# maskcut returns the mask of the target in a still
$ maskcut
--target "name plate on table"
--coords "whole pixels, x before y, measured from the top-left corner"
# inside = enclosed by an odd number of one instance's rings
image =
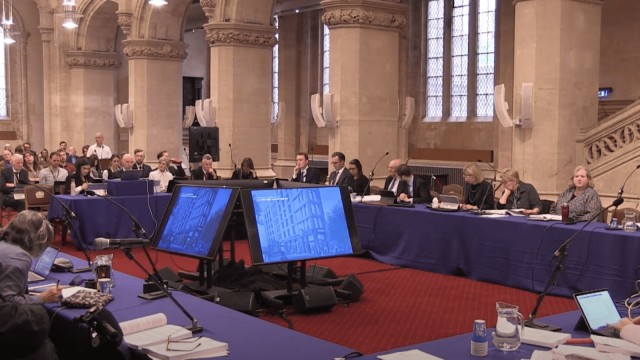
[[[148,194],[153,196],[154,192],[154,182],[147,179],[134,180],[128,181],[122,181],[117,179],[115,180],[106,180],[107,186],[107,191],[108,195],[113,196],[143,196]]]

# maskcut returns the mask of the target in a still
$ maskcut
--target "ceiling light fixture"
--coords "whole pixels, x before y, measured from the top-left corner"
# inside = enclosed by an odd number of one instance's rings
[[[160,7],[168,4],[169,3],[165,0],[149,0],[149,4],[153,6]]]

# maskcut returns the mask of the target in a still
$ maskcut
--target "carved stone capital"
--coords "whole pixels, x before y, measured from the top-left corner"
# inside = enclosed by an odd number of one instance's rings
[[[132,23],[132,13],[123,12],[121,13],[117,13],[117,21],[118,25],[126,36],[130,35],[131,31]]]
[[[200,0],[201,7],[202,7],[205,14],[210,21],[214,19],[217,4],[217,0]]]
[[[85,68],[108,69],[115,69],[119,64],[115,52],[78,51],[65,51],[65,61],[68,66],[72,68]]]
[[[406,25],[406,18],[404,14],[406,11],[406,5],[402,4],[400,0],[364,0],[352,1],[330,0],[323,0],[321,4],[325,10],[322,16],[322,20],[329,28],[337,26],[367,26],[397,30],[403,29]]]
[[[233,45],[256,46],[272,47],[276,44],[275,29],[269,26],[246,24],[218,24],[208,24],[204,26],[206,33],[206,38],[210,46],[221,45]]]
[[[157,40],[125,40],[123,52],[130,59],[142,58],[151,59],[163,59],[181,61],[185,59],[188,55],[186,50],[187,46],[184,42]]]

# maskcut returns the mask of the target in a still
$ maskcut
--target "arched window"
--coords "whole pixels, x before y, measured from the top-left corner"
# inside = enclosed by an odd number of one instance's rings
[[[272,119],[277,119],[279,115],[279,108],[278,104],[279,98],[279,78],[278,80],[279,72],[279,58],[278,51],[279,47],[278,43],[279,35],[278,31],[279,26],[278,21],[278,17],[274,15],[273,21],[273,25],[276,30],[275,36],[276,42],[272,50]]]
[[[496,0],[428,0],[426,27],[426,112],[427,120],[435,121],[448,120],[452,121],[477,120],[493,120],[493,97],[495,62],[495,48]]]
[[[8,119],[8,105],[7,107],[8,100],[7,83],[8,83],[6,67],[5,46],[8,46],[3,43],[0,43],[0,119]],[[0,26],[0,39],[4,39],[4,30]]]
[[[323,46],[322,50],[323,54],[322,69],[322,75],[323,93],[329,93],[330,91],[329,77],[330,73],[329,67],[330,65],[330,38],[329,29],[327,25],[323,25],[322,36],[323,42]]]

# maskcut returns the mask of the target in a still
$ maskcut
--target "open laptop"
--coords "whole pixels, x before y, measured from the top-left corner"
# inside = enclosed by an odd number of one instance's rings
[[[585,292],[575,293],[573,296],[581,312],[584,322],[590,333],[610,337],[619,337],[618,331],[607,325],[617,323],[621,318],[620,314],[607,289],[599,289]]]
[[[139,169],[135,169],[137,170],[133,170],[123,171],[122,173],[121,180],[125,181],[130,180],[139,180],[143,174],[143,170]]]
[[[451,195],[439,195],[440,200],[439,207],[437,208],[432,208],[432,210],[439,211],[451,212],[458,211],[460,208],[459,198],[457,196]]]
[[[49,274],[59,251],[56,247],[48,246],[40,257],[36,258],[32,263],[32,267],[28,274],[28,283],[37,282],[45,280]]]
[[[379,192],[380,198],[381,196],[379,203],[383,205],[391,205],[395,203],[396,197],[395,193],[393,191],[387,190],[380,190]]]

